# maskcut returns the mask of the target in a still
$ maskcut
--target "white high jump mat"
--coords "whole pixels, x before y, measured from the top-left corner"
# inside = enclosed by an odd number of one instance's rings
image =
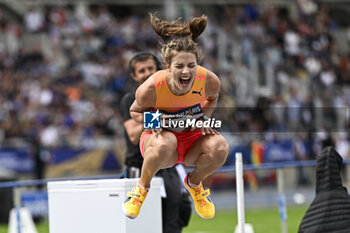
[[[122,205],[126,198],[127,192],[131,191],[138,179],[116,179],[94,180],[67,181],[49,182],[48,187],[49,211],[49,225],[50,233],[95,233],[99,232],[108,233],[143,233],[147,232],[158,233],[162,232],[161,198],[160,194],[161,178],[153,178],[151,184],[151,188],[144,202],[139,215],[136,219],[130,219],[125,216],[122,210]]]

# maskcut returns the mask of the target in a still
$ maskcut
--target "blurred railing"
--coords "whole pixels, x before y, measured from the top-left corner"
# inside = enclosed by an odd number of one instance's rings
[[[94,176],[82,177],[56,178],[52,179],[34,180],[11,181],[9,182],[0,182],[0,188],[23,187],[35,186],[40,185],[44,185],[48,182],[55,181],[76,180],[99,179],[112,179],[121,178],[123,174],[119,173],[121,174],[109,175]],[[310,161],[301,161],[283,162],[269,163],[265,163],[258,165],[244,165],[243,168],[244,171],[254,170],[269,169],[279,169],[295,167],[305,167],[316,166],[316,160],[312,160]],[[227,172],[235,172],[235,166],[224,166],[216,171],[216,173]],[[350,164],[350,160],[348,158],[342,162],[345,164]]]

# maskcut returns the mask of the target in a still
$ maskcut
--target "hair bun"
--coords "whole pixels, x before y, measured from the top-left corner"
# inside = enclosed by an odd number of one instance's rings
[[[155,32],[162,38],[165,43],[167,43],[174,39],[179,38],[187,37],[191,36],[192,40],[194,40],[199,37],[199,35],[203,32],[206,27],[207,23],[207,17],[203,15],[200,17],[196,17],[191,19],[186,23],[182,23],[180,17],[176,20],[170,22],[162,20],[155,16],[155,14],[150,13],[150,18],[151,24]]]
[[[200,36],[205,29],[207,25],[207,17],[203,15],[200,17],[193,18],[187,23],[189,24],[189,28],[191,32],[192,36],[193,41],[194,40]]]

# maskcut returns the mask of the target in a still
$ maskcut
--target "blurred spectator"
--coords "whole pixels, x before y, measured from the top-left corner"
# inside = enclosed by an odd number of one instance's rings
[[[128,70],[128,61],[133,51],[148,49],[157,50],[157,36],[151,28],[147,14],[131,14],[125,13],[123,17],[115,15],[112,8],[103,5],[91,8],[79,2],[76,6],[30,7],[25,14],[24,25],[0,18],[0,28],[5,34],[7,39],[0,46],[0,142],[13,138],[25,138],[30,128],[35,128],[41,136],[43,143],[48,146],[56,146],[72,144],[90,148],[96,145],[95,139],[101,137],[116,138],[122,135],[121,118],[118,107],[121,96],[135,87],[127,78]],[[287,9],[273,6],[261,9],[255,0],[243,6],[211,7],[207,9],[209,17],[207,30],[198,42],[205,47],[206,55],[202,62],[204,66],[214,70],[222,81],[221,102],[226,111],[220,111],[225,122],[224,131],[242,133],[242,143],[251,139],[243,133],[254,131],[267,135],[273,131],[281,132],[292,131],[292,133],[303,132],[325,132],[324,127],[331,129],[343,129],[349,134],[349,122],[340,111],[350,106],[350,54],[346,51],[337,51],[332,32],[338,29],[326,7],[311,0],[297,0],[298,14],[291,18]],[[322,142],[328,141],[317,134],[312,140],[315,155]],[[34,37],[36,32],[41,32],[42,38]],[[193,11],[199,15],[203,12]],[[264,105],[260,102],[264,98]]]
[[[38,32],[43,29],[44,29],[45,24],[45,20],[44,16],[41,11],[38,7],[31,7],[25,15],[25,22],[26,28],[28,32]]]

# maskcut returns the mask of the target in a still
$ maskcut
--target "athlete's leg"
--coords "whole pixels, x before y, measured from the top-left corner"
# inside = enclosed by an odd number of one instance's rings
[[[225,139],[222,135],[214,134],[212,135],[208,135],[202,136],[192,145],[187,154],[185,158],[185,165],[189,166],[193,166],[196,168],[191,172],[191,176],[189,178],[190,183],[195,184],[200,184],[201,181],[221,167],[225,162],[228,155],[228,145]]]
[[[163,168],[167,168],[172,166],[176,163],[177,159],[177,141],[176,137],[172,132],[163,131],[158,135],[152,134],[147,137],[143,145],[144,155],[144,160],[141,172],[141,176],[138,182],[138,185],[134,186],[133,190],[127,194],[127,198],[123,205],[123,210],[126,216],[130,218],[136,218],[140,211],[142,205],[148,193],[148,189],[150,185],[151,180],[157,171]]]
[[[140,185],[146,188],[150,187],[150,183],[153,176],[161,169],[168,168],[173,166],[177,160],[178,155],[176,149],[177,145],[177,141],[176,136],[172,133],[167,131],[163,131],[157,135],[153,134],[151,135],[145,140],[143,148],[144,148],[144,160],[141,172],[141,176],[139,182]]]
[[[215,207],[210,198],[210,190],[204,190],[203,186],[201,182],[202,180],[211,174],[223,165],[227,157],[228,153],[228,146],[226,140],[220,135],[214,134],[216,135],[209,135],[201,136],[191,147],[185,157],[185,164],[189,166],[194,166],[195,168],[191,173],[186,176],[184,183],[186,188],[190,193],[195,205],[195,209],[199,216],[205,219],[210,219],[214,217],[215,213]]]

